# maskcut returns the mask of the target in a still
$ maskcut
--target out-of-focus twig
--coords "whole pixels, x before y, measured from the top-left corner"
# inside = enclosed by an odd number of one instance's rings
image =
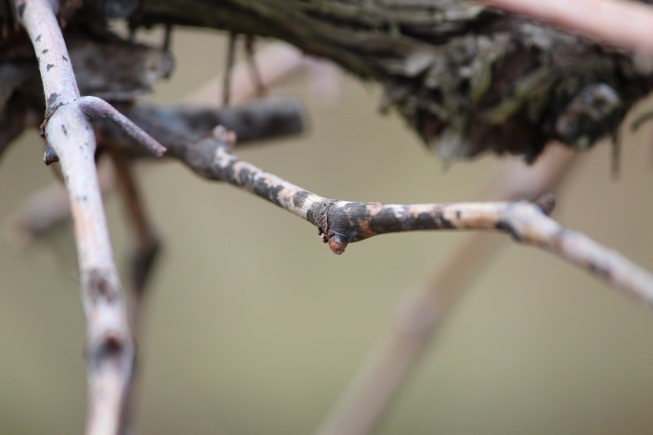
[[[285,43],[275,42],[257,50],[253,60],[258,67],[260,79],[259,84],[251,78],[249,62],[242,62],[233,66],[232,77],[229,87],[230,91],[230,104],[235,105],[250,101],[257,95],[258,89],[261,85],[268,88],[275,83],[287,78],[302,68],[304,56],[297,48]],[[185,98],[183,102],[201,105],[215,105],[217,101],[223,101],[224,84],[225,78],[221,76],[217,76],[209,81]]]
[[[653,8],[648,5],[632,1],[614,0],[549,0],[544,2],[539,0],[480,0],[480,2],[505,10],[525,15],[532,18],[544,21],[565,30],[580,34],[596,41],[624,49],[637,54],[641,54],[649,56],[653,55]]]
[[[490,256],[504,243],[502,239],[488,237],[481,233],[473,233],[460,242],[427,281],[406,291],[400,302],[396,316],[389,330],[380,339],[377,345],[367,356],[355,375],[318,430],[315,435],[362,435],[371,433],[407,378],[413,371],[427,347],[431,343],[441,321],[454,302],[490,261]],[[496,176],[484,185],[479,197],[510,201],[538,196],[547,191],[556,190],[574,161],[574,153],[561,147],[550,146],[546,153],[531,167],[513,162],[500,163]]]

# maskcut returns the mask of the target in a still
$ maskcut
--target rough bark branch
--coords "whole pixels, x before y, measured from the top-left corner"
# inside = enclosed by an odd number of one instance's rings
[[[88,372],[88,410],[85,433],[115,435],[120,430],[133,374],[135,355],[135,344],[127,321],[125,305],[110,243],[94,161],[96,144],[93,127],[86,113],[90,110],[110,114],[108,105],[93,98],[80,96],[70,59],[56,15],[56,3],[48,0],[20,0],[15,2],[15,14],[29,35],[37,58],[45,96],[46,114],[43,131],[49,146],[60,160],[74,222],[81,283],[81,297],[87,328],[86,352]],[[122,118],[111,116],[136,139],[151,145],[160,152],[164,148],[144,133],[140,132]]]
[[[342,254],[349,243],[361,241],[376,235],[397,232],[424,230],[488,230],[509,233],[515,241],[544,249],[579,267],[588,271],[618,291],[628,294],[649,307],[653,306],[653,275],[617,252],[600,245],[583,234],[566,229],[547,216],[553,206],[552,198],[548,197],[537,203],[523,201],[438,204],[414,204],[410,205],[352,202],[325,198],[301,188],[236,157],[228,151],[234,138],[225,129],[217,127],[212,138],[208,137],[189,147],[182,145],[168,147],[169,155],[180,160],[200,175],[209,179],[224,181],[250,192],[308,221],[317,227],[323,241],[337,254]]]

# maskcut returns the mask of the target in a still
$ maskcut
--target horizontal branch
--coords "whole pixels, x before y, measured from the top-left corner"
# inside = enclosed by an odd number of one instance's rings
[[[549,196],[535,203],[526,201],[399,205],[374,202],[352,202],[325,198],[286,181],[238,158],[228,151],[233,138],[225,129],[217,127],[213,137],[208,137],[196,143],[183,153],[175,152],[174,156],[182,161],[195,172],[209,179],[225,181],[250,192],[310,222],[317,227],[323,241],[337,254],[342,254],[349,243],[361,241],[376,235],[397,232],[425,230],[491,230],[510,234],[515,241],[544,249],[590,272],[616,289],[629,294],[649,306],[653,306],[653,275],[617,252],[600,245],[583,234],[566,229],[548,216],[553,206],[553,198]]]

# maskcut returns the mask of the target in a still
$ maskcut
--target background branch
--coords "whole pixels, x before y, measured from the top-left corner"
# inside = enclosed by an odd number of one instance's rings
[[[570,2],[563,0],[555,0],[544,3],[534,0],[482,0],[483,3],[512,12],[525,15],[531,18],[544,21],[573,33],[577,33],[601,43],[621,48],[629,51],[634,54],[650,57],[653,52],[653,8],[647,4],[641,4],[632,1],[614,0],[581,0]]]

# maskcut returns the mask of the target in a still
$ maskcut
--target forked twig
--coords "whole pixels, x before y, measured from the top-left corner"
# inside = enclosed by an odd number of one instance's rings
[[[132,377],[136,350],[127,319],[125,305],[111,247],[94,160],[96,144],[93,128],[87,114],[90,109],[108,115],[139,141],[146,137],[145,133],[135,131],[119,117],[114,116],[107,106],[92,98],[80,96],[67,49],[56,16],[56,3],[48,0],[19,0],[15,2],[15,15],[28,33],[38,60],[46,102],[46,119],[43,126],[44,135],[49,145],[60,160],[74,222],[80,272],[82,304],[87,325],[87,340],[86,349],[89,389],[86,434],[117,434],[121,427]],[[162,146],[150,138],[144,142],[156,150],[163,150]]]

